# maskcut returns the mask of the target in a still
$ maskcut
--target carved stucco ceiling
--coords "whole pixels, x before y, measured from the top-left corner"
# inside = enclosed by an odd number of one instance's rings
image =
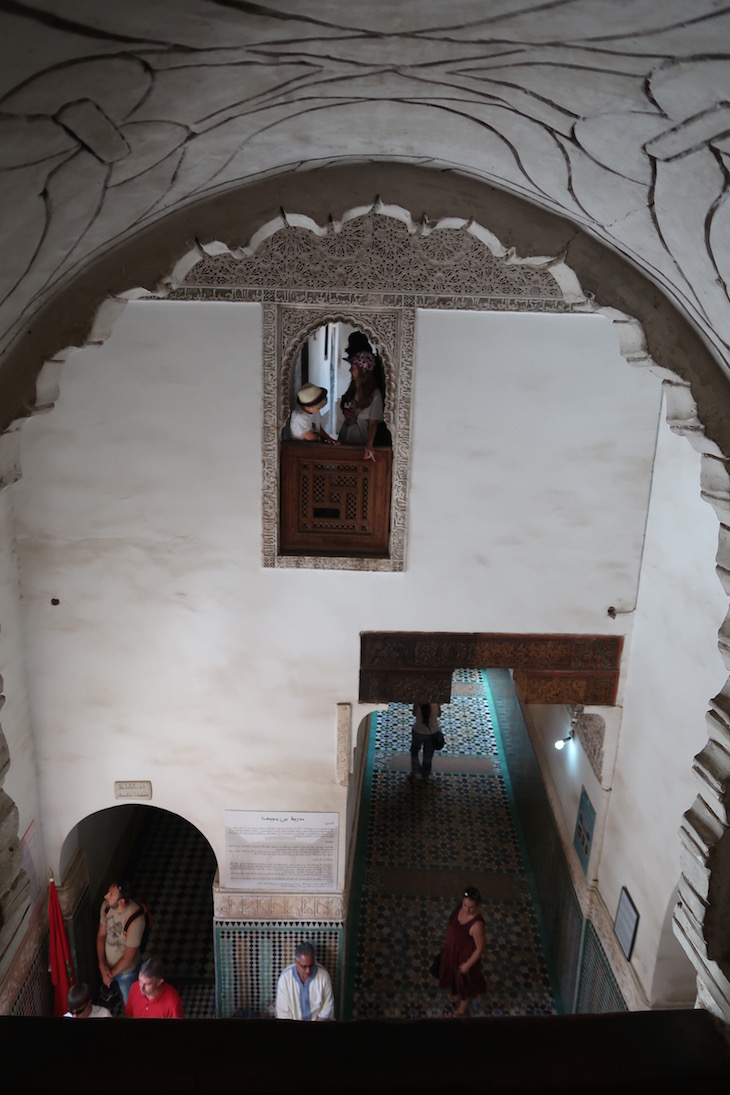
[[[515,0],[395,3],[382,0],[356,6],[330,0],[291,0],[285,5],[221,5],[210,0],[163,3],[100,4],[94,0],[30,0],[0,14],[0,184],[4,208],[1,325],[3,345],[52,290],[90,257],[184,204],[254,179],[324,163],[390,160],[453,168],[516,193],[567,217],[624,254],[662,285],[696,323],[722,360],[730,361],[730,260],[727,191],[730,61],[721,44],[730,40],[730,12],[711,0],[639,0],[618,6],[611,0],[576,0],[548,4]]]

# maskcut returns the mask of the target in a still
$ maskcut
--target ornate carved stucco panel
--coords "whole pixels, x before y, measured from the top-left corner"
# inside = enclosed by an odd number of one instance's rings
[[[277,303],[267,306],[266,329],[273,329],[273,338],[266,337],[264,344],[264,400],[265,448],[263,492],[263,566],[400,571],[404,567],[406,543],[406,515],[410,442],[410,418],[415,312],[411,307],[363,309],[358,294],[322,292],[317,306]],[[388,559],[324,558],[305,556],[280,556],[277,549],[278,525],[279,436],[291,409],[291,378],[297,355],[308,336],[325,323],[337,321],[351,324],[364,331],[377,346],[384,363],[386,386],[385,409],[393,440],[393,459],[390,550]],[[277,376],[276,402],[271,406],[272,391],[267,379]]]
[[[303,217],[284,213],[280,219],[262,227],[249,246],[233,254],[218,247],[195,263],[167,299],[206,299],[261,302],[263,310],[262,562],[265,567],[286,567],[401,571],[405,565],[411,405],[416,309],[547,311],[569,311],[578,306],[567,302],[547,260],[517,261],[503,249],[497,254],[482,230],[470,222],[416,223],[405,210],[384,210],[377,203],[367,212],[321,227]],[[393,460],[390,551],[388,559],[369,559],[279,555],[278,546],[279,438],[290,409],[292,372],[297,354],[307,337],[326,322],[347,322],[367,333],[383,358],[386,377],[386,418],[393,437]]]
[[[190,298],[190,290],[210,295],[218,290],[276,290],[300,295],[327,290],[358,294],[362,305],[387,302],[385,296],[417,295],[426,307],[481,307],[496,306],[498,300],[530,302],[541,310],[571,310],[557,281],[549,271],[555,260],[537,259],[517,262],[503,247],[498,255],[485,242],[483,230],[469,221],[415,222],[406,210],[384,212],[377,203],[369,211],[337,223],[331,221],[323,228],[303,217],[284,214],[282,218],[263,227],[249,246],[233,254],[217,247],[194,265],[173,294]]]
[[[596,713],[586,713],[582,705],[578,704],[573,705],[569,704],[568,709],[571,719],[571,725],[582,746],[585,753],[598,780],[602,781],[606,723],[604,718]]]

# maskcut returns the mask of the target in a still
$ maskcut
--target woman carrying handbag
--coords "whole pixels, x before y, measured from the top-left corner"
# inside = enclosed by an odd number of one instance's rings
[[[411,754],[411,778],[420,778],[424,781],[428,780],[430,776],[434,750],[443,747],[443,738],[437,717],[441,714],[440,704],[418,703],[413,705],[413,712],[415,719],[412,731],[410,754]],[[419,753],[423,749],[423,760],[419,760]]]

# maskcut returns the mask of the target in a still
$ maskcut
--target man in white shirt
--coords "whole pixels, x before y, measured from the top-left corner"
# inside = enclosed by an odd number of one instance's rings
[[[316,964],[313,944],[306,942],[301,942],[295,947],[295,962],[283,971],[278,980],[275,1011],[277,1019],[289,1019],[303,1021],[321,1021],[333,1019],[334,1000],[330,976],[327,970]]]

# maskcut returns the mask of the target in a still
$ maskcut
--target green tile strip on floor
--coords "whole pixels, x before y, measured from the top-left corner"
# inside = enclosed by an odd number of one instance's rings
[[[527,881],[537,921],[542,950],[545,955],[547,970],[557,1014],[565,1012],[558,988],[558,981],[550,964],[547,937],[536,886],[525,839],[516,804],[502,740],[499,719],[498,706],[494,701],[490,684],[490,671],[480,670],[486,695],[492,715],[495,732],[495,736],[511,810],[513,815]]]
[[[345,955],[340,1014],[342,1019],[351,1019],[353,1015],[353,1000],[356,958],[356,949],[367,848],[368,832],[370,817],[373,767],[377,733],[377,715],[375,711],[370,717],[367,757],[365,762],[352,877],[348,919],[350,926],[345,937]]]

